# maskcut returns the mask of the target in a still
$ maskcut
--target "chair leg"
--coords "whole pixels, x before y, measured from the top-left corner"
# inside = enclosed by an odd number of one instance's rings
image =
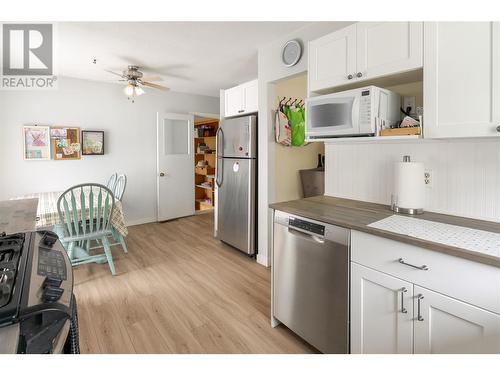
[[[116,272],[115,267],[113,261],[112,255],[109,242],[105,235],[101,239],[104,249],[106,257],[108,261],[108,264],[110,268],[112,275],[116,275]]]
[[[125,240],[123,236],[121,234],[117,233],[119,239],[119,243],[120,243],[122,248],[125,253],[128,253],[127,244],[126,246]]]
[[[74,258],[73,251],[75,244],[74,242],[70,242],[69,244],[68,242],[66,246],[64,246],[67,250],[68,256],[72,261]]]

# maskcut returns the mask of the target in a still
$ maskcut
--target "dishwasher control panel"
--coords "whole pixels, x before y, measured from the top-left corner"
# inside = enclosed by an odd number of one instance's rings
[[[296,228],[322,236],[326,235],[325,234],[325,226],[320,224],[318,224],[303,220],[294,217],[290,217],[289,220],[289,226],[295,228]]]

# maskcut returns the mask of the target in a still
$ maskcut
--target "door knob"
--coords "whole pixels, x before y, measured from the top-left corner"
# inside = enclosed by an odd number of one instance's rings
[[[359,78],[362,77],[363,74],[360,72],[359,72],[355,75]]]
[[[160,175],[160,177],[164,177],[165,175],[166,174],[162,172],[158,175]]]

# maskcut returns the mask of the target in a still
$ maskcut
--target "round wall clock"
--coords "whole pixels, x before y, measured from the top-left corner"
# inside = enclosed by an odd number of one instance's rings
[[[282,61],[286,67],[290,67],[296,65],[299,61],[301,57],[302,53],[302,48],[300,42],[295,39],[286,42],[282,49]]]

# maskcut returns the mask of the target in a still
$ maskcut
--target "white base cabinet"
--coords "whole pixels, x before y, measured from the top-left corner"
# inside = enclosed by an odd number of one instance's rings
[[[441,353],[457,354],[472,353],[500,353],[500,268],[483,264],[428,250],[357,231],[351,231],[351,354],[372,353],[414,353],[418,354]],[[474,293],[468,289],[469,284],[474,289]]]
[[[411,354],[413,350],[413,285],[402,280],[354,263],[351,264],[351,353],[362,354]]]
[[[500,353],[500,315],[495,314],[463,302],[429,290],[415,285],[414,292],[417,314],[415,322],[414,336],[415,342],[415,354],[432,354],[436,353],[445,354],[485,354]]]

